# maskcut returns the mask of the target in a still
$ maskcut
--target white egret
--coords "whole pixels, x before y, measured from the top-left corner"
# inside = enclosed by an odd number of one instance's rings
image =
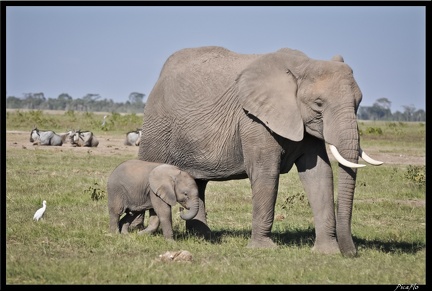
[[[105,115],[103,119],[102,126],[101,124],[102,127],[105,126],[106,122],[107,115]]]
[[[33,220],[39,221],[40,217],[41,219],[44,213],[45,213],[46,207],[46,202],[44,199],[43,203],[43,207],[37,210],[34,215],[33,218]]]

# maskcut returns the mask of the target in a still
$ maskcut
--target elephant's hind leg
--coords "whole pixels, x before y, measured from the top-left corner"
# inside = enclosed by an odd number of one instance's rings
[[[159,226],[159,219],[154,210],[150,208],[149,213],[149,222],[147,227],[138,233],[141,234],[147,233],[152,234],[157,231],[157,230]]]
[[[139,231],[143,229],[144,227],[144,219],[145,211],[143,212],[133,213],[134,218],[133,219],[129,227],[129,230],[137,229]]]
[[[132,214],[128,212],[120,219],[119,224],[120,233],[122,234],[126,234],[129,232],[129,228],[131,224],[134,220],[135,219],[135,215]]]
[[[111,233],[119,233],[119,221],[120,215],[118,215],[114,213],[110,213],[110,229]]]

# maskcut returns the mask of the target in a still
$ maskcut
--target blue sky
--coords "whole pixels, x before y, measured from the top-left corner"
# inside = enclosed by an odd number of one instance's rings
[[[76,99],[89,94],[100,94],[101,99],[111,99],[116,102],[126,102],[130,93],[137,92],[149,95],[157,79],[164,62],[172,53],[182,48],[213,45],[222,46],[240,53],[269,53],[285,47],[301,50],[313,59],[329,59],[339,53],[351,67],[363,94],[362,106],[372,106],[378,98],[390,99],[392,112],[404,110],[403,106],[413,106],[417,109],[425,109],[425,24],[426,6],[364,6],[360,1],[358,6],[242,6],[234,7],[220,6],[214,7],[186,6],[169,7],[155,6],[97,6],[91,7],[67,6],[6,6],[6,96],[24,97],[24,93],[44,93],[45,98],[56,98],[64,92]]]

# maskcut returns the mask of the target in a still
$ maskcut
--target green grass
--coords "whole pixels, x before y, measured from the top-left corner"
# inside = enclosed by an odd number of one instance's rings
[[[400,122],[378,121],[359,121],[358,125],[361,132],[361,141],[362,147],[366,149],[372,146],[375,147],[379,147],[381,153],[398,153],[419,156],[424,156],[425,152],[426,138],[425,132],[426,128],[425,122]]]
[[[107,176],[121,161],[132,158],[130,154],[120,152],[116,155],[98,155],[84,151],[71,151],[12,148],[6,148],[6,284],[373,284],[389,284],[395,287],[399,284],[426,284],[426,225],[425,192],[425,184],[417,184],[408,173],[408,165],[389,164],[359,169],[352,222],[352,232],[360,255],[355,258],[345,258],[340,255],[321,255],[310,252],[314,239],[314,228],[312,214],[295,169],[281,176],[276,208],[276,217],[271,236],[280,246],[276,249],[250,249],[246,247],[251,233],[251,196],[249,180],[240,180],[208,183],[206,199],[208,220],[213,235],[209,241],[187,234],[184,223],[178,215],[178,205],[173,208],[173,218],[175,242],[166,242],[160,230],[155,236],[140,236],[135,233],[127,235],[114,235],[109,232],[106,187]],[[418,124],[397,125],[402,131],[396,140],[385,124],[370,123],[366,126],[382,127],[384,133],[380,136],[362,135],[362,143],[374,147],[387,144],[395,153],[408,151],[425,156],[425,143],[415,141],[424,139],[424,132]],[[169,250],[188,250],[193,256],[193,262],[160,262],[157,257]],[[28,125],[13,125],[27,122],[12,114],[7,114],[7,130],[29,130]],[[42,200],[47,200],[47,208],[44,218],[38,222],[31,221],[33,214],[42,204]],[[50,121],[54,117],[58,129],[67,127],[68,115],[43,117]],[[109,130],[122,136],[123,124],[118,122]],[[100,199],[91,199],[94,191],[102,195]],[[51,129],[50,124],[41,124],[40,128]],[[412,128],[419,130],[412,134]]]

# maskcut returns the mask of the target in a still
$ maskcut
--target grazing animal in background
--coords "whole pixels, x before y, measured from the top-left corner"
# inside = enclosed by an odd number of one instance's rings
[[[33,220],[39,221],[43,216],[45,212],[46,208],[46,200],[43,200],[43,206],[36,211],[33,217]]]
[[[139,146],[142,134],[141,133],[141,129],[135,129],[137,130],[127,132],[126,135],[125,142],[124,140],[124,145],[128,145],[130,146],[132,145]]]
[[[99,143],[99,142],[95,135],[91,131],[71,130],[69,136],[69,140],[72,146],[77,147],[97,147]]]
[[[34,145],[38,145],[57,146],[62,146],[63,142],[63,137],[50,130],[40,130],[35,127],[30,133],[30,139],[29,139],[33,144]]]

